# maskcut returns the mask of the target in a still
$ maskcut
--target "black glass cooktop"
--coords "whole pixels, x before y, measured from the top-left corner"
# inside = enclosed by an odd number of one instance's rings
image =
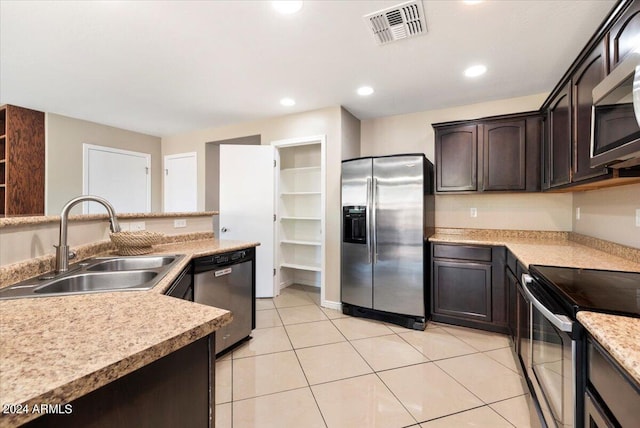
[[[574,317],[578,310],[585,310],[623,315],[635,317],[640,317],[640,272],[627,272],[559,267],[533,265],[530,270],[533,277],[550,289],[564,304],[571,306]]]

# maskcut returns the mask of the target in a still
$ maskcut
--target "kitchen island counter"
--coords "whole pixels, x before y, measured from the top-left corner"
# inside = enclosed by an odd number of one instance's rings
[[[187,254],[153,289],[146,291],[123,291],[55,297],[39,297],[0,301],[0,405],[28,405],[31,410],[35,404],[66,404],[210,334],[231,321],[232,317],[230,311],[173,298],[163,294],[192,258],[254,247],[260,244],[235,241],[208,239],[165,244],[154,248],[154,254]],[[15,426],[36,418],[38,414],[9,412],[0,414],[0,427]]]

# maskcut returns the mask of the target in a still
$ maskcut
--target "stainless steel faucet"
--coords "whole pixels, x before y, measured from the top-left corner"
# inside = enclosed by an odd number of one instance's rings
[[[109,215],[110,228],[113,233],[120,232],[120,227],[113,207],[106,199],[96,196],[87,195],[77,197],[66,203],[61,212],[60,219],[59,245],[55,246],[56,250],[56,258],[55,269],[56,273],[65,272],[68,270],[70,255],[69,247],[67,243],[68,215],[72,207],[81,202],[86,202],[90,201],[99,203],[105,207]],[[71,258],[76,257],[74,254]]]

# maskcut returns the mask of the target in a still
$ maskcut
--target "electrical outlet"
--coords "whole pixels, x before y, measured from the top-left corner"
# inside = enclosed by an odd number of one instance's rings
[[[575,218],[576,220],[580,220],[581,216],[581,211],[580,207],[577,207],[576,209]]]
[[[470,217],[475,218],[477,217],[477,208],[470,208]]]
[[[636,209],[635,214],[636,212],[635,219],[635,223],[636,227],[640,227],[640,209]]]
[[[187,224],[186,219],[175,219],[174,222],[174,228],[183,228],[187,226]]]
[[[129,230],[132,231],[143,231],[146,229],[145,224],[145,222],[132,222],[131,221]]]

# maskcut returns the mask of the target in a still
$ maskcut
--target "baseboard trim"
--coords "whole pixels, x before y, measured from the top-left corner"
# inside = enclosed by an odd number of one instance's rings
[[[321,306],[325,308],[336,310],[341,312],[342,310],[342,303],[340,302],[331,301],[327,300],[322,300],[321,302]]]

